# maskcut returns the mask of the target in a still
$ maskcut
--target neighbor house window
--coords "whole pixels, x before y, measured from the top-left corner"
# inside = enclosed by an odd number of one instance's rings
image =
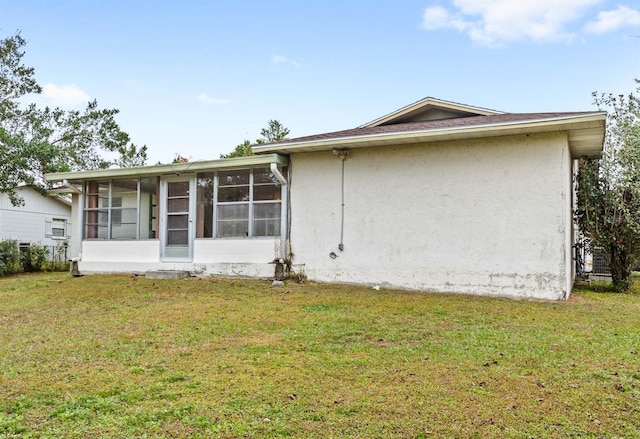
[[[45,220],[45,236],[52,239],[66,239],[68,235],[68,229],[69,225],[66,219],[53,218]]]
[[[223,170],[213,173],[204,173],[198,174],[198,216],[197,238],[227,238],[276,236],[280,235],[281,213],[281,184],[268,168],[255,168],[253,169]]]
[[[84,238],[89,239],[147,239],[156,237],[157,179],[123,179],[124,180],[101,181],[91,181],[86,183],[86,200],[84,212]]]
[[[52,221],[52,230],[51,228],[52,233],[51,234],[53,238],[66,238],[66,220],[64,219],[55,219],[55,217]]]

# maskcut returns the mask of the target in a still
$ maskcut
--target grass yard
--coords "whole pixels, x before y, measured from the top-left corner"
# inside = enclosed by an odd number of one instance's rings
[[[127,276],[93,276],[73,278],[66,274],[51,273],[0,278],[0,438],[111,438],[284,437],[441,438],[445,437],[518,438],[640,438],[640,294],[618,294],[580,290],[567,302],[557,303],[396,291],[306,283],[271,289],[269,282],[217,279],[152,280]]]

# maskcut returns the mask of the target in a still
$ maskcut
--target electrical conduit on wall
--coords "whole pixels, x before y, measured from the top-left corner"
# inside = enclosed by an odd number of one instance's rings
[[[344,233],[345,211],[345,160],[350,156],[350,151],[347,147],[347,149],[333,149],[332,154],[336,156],[341,159],[342,163],[341,180],[341,223],[340,242],[337,248],[341,251],[345,250],[344,249]]]

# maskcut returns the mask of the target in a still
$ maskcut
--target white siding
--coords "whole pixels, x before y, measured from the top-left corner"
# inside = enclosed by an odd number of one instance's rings
[[[571,182],[567,138],[563,133],[459,142],[446,142],[423,145],[353,149],[345,164],[345,198],[344,251],[339,251],[341,223],[341,162],[330,151],[292,155],[291,218],[291,242],[295,264],[304,264],[309,279],[389,286],[423,290],[551,299],[560,299],[566,296],[570,283],[569,251]]]
[[[17,189],[18,195],[24,199],[24,206],[13,206],[7,194],[0,193],[0,240],[11,239],[21,242],[35,243],[47,246],[55,246],[62,241],[67,240],[67,236],[70,236],[71,207],[51,197],[44,196],[29,187],[22,187]],[[56,240],[48,236],[51,232],[47,230],[47,224],[54,219],[64,219],[67,223],[66,236]]]

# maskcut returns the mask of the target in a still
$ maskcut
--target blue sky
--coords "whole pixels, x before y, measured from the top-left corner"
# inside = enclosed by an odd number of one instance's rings
[[[640,4],[635,0],[401,0],[395,1],[329,0],[314,2],[279,0],[160,1],[82,0],[0,0],[0,35],[5,38],[18,30],[28,42],[24,62],[36,68],[36,78],[46,91],[36,100],[43,105],[80,108],[90,99],[97,99],[102,108],[119,108],[118,122],[136,144],[147,144],[150,164],[171,161],[177,153],[193,160],[216,159],[246,139],[255,140],[269,119],[278,119],[291,130],[291,137],[352,128],[427,96],[504,111],[521,112],[593,110],[591,91],[627,93],[635,89],[634,78],[640,78]]]

